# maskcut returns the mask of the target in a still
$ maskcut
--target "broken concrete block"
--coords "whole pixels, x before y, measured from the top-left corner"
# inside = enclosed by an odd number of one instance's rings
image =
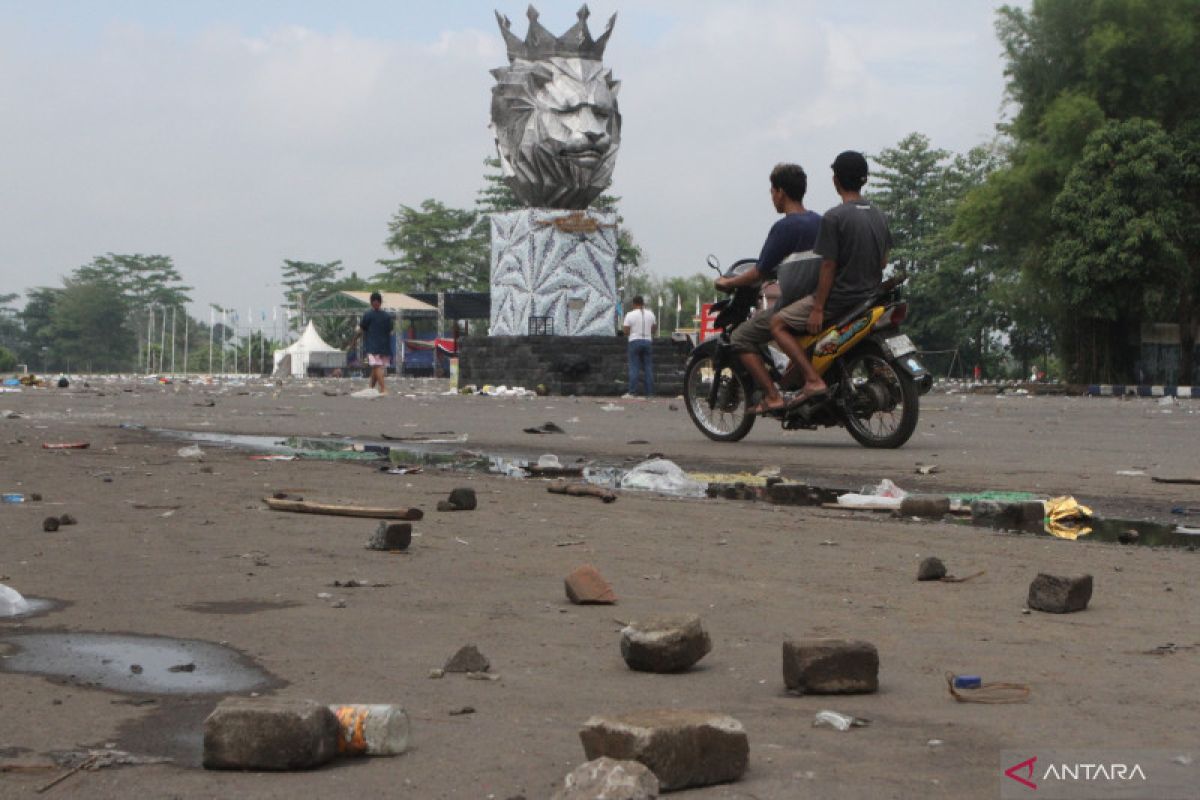
[[[939,581],[947,574],[947,570],[943,562],[939,559],[935,557],[927,557],[919,565],[917,576],[917,581]]]
[[[908,495],[901,500],[900,515],[905,516],[939,519],[950,512],[950,498],[942,495]]]
[[[1029,608],[1051,613],[1069,613],[1084,610],[1089,603],[1093,587],[1093,577],[1089,574],[1073,576],[1062,576],[1040,573],[1032,582],[1029,589],[1027,604]]]
[[[617,598],[611,586],[594,566],[585,564],[572,571],[564,580],[566,594],[571,603],[578,604],[612,604],[616,602]]]
[[[553,795],[552,800],[654,800],[659,797],[659,781],[652,771],[639,762],[631,760],[616,760],[606,756],[582,764],[566,776],[563,787]]]
[[[453,656],[447,661],[443,668],[446,673],[453,673],[486,672],[490,669],[490,661],[473,645],[465,645]]]
[[[313,768],[331,760],[337,753],[339,726],[337,718],[327,706],[308,700],[296,700],[277,698],[247,698],[233,697],[222,701],[204,722],[203,767],[211,769],[252,770],[296,770]]]
[[[63,513],[65,514],[60,515],[59,520],[60,525],[63,526],[73,525],[77,524],[77,519],[72,515],[68,513]]]
[[[649,768],[658,779],[662,792],[736,781],[743,775],[747,767],[749,748],[745,729],[736,719],[719,713],[671,709],[660,709],[635,712],[614,716],[594,716],[586,722],[580,736],[587,758],[596,759],[604,756],[620,760],[635,760]]]
[[[678,672],[688,669],[712,650],[710,638],[698,615],[685,615],[652,617],[642,621],[631,621],[621,632],[620,646],[622,655],[628,666],[635,670],[661,673]]]
[[[52,517],[46,517],[43,522],[43,531],[48,532],[53,532],[58,530],[60,526],[60,522],[59,518],[51,516]]]
[[[877,691],[879,660],[876,648],[868,642],[821,638],[783,642],[783,678],[788,689],[803,694],[846,694],[869,693]]]
[[[368,549],[381,550],[406,550],[411,543],[412,535],[412,523],[389,523],[385,521],[381,521],[372,537],[367,544]]]

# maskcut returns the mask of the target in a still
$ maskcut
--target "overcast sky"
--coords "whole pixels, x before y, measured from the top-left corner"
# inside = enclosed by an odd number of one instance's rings
[[[523,37],[526,2],[367,0],[0,0],[0,293],[56,284],[75,268],[106,252],[169,254],[194,290],[194,314],[210,302],[258,310],[283,303],[279,276],[282,260],[341,261],[362,276],[377,272],[388,220],[401,204],[416,206],[426,197],[469,208],[482,184],[483,159],[495,152],[488,121],[492,69],[507,62],[492,10],[507,14]],[[709,252],[727,262],[756,253],[774,217],[767,193],[769,169],[779,161],[798,161],[810,172],[809,206],[822,211],[836,202],[827,167],[840,149],[881,150],[914,130],[927,134],[936,146],[960,152],[991,139],[1003,112],[1002,60],[993,29],[995,3],[978,0],[863,0],[837,3],[802,0],[598,0],[591,4],[594,35],[615,11],[619,17],[604,60],[621,82],[623,138],[612,189],[653,273],[678,276],[702,271]],[[540,0],[541,21],[558,35],[574,24],[577,2]]]

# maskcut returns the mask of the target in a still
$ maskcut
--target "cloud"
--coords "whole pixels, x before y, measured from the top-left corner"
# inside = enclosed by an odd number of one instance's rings
[[[487,120],[493,69],[506,58],[489,11],[481,9],[478,26],[442,32],[421,42],[287,24],[251,34],[226,24],[179,32],[130,24],[112,25],[96,36],[62,40],[40,31],[0,25],[0,106],[7,110],[1,131],[0,290],[47,284],[104,251],[172,254],[199,301],[266,307],[281,302],[279,268],[283,259],[343,260],[347,267],[369,275],[384,252],[387,221],[401,203],[412,206],[429,197],[468,207],[482,183],[482,159],[494,151]],[[850,146],[876,152],[916,129],[931,136],[935,145],[961,150],[985,140],[998,116],[1002,78],[988,10],[976,4],[867,3],[859,14],[810,2],[682,2],[653,0],[622,10],[605,60],[622,84],[620,100],[626,126],[613,191],[622,196],[625,220],[659,274],[688,274],[701,270],[708,251],[728,260],[755,254],[774,216],[767,199],[767,173],[778,160],[799,160],[811,174],[810,204],[820,210],[834,202],[826,168],[835,153]]]

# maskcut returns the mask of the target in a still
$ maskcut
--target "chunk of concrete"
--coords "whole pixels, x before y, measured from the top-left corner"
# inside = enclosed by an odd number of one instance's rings
[[[936,557],[931,557],[924,558],[919,566],[917,576],[917,581],[939,581],[947,575],[947,570],[943,562]]]
[[[902,499],[900,507],[900,515],[905,516],[940,519],[950,512],[950,498],[943,495],[908,495]]]
[[[879,657],[875,646],[867,642],[825,638],[783,642],[783,678],[788,689],[801,694],[849,694],[872,693],[878,690]]]
[[[245,770],[298,770],[314,768],[331,760],[337,753],[339,726],[337,718],[326,706],[313,701],[276,698],[250,698],[232,697],[222,701],[204,722],[203,766],[208,769]]]
[[[563,787],[553,795],[552,800],[654,800],[659,797],[660,784],[658,779],[651,770],[639,762],[631,760],[616,760],[606,756],[582,764],[566,776]]]
[[[631,622],[621,631],[620,647],[622,656],[630,668],[634,670],[661,673],[681,672],[688,669],[712,650],[711,640],[698,615],[688,615],[658,616]]]
[[[396,550],[402,551],[407,549],[411,543],[412,537],[412,523],[390,523],[386,521],[381,521],[372,537],[367,544],[368,549],[389,551]]]
[[[478,649],[475,645],[465,645],[456,652],[446,663],[443,668],[446,673],[454,673],[487,672],[490,668],[490,661]]]
[[[594,566],[585,564],[572,571],[564,580],[566,594],[571,603],[578,604],[614,604],[618,600],[611,586]]]
[[[748,764],[749,745],[746,733],[740,722],[729,716],[715,712],[671,709],[657,709],[612,716],[594,716],[588,720],[580,734],[586,757],[596,759],[606,756],[613,759],[637,761],[649,768],[658,779],[662,792],[736,781],[744,774]]]
[[[1040,573],[1030,584],[1027,602],[1028,608],[1051,613],[1070,613],[1084,610],[1089,603],[1093,588],[1093,577],[1089,574],[1073,576],[1063,576]]]

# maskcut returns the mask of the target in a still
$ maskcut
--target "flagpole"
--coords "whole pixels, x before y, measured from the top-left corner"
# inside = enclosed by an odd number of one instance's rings
[[[188,372],[188,358],[189,352],[188,348],[189,340],[189,334],[188,327],[189,317],[185,311],[184,328],[184,348],[183,367],[185,376]]]
[[[170,374],[175,375],[175,363],[176,341],[175,333],[176,307],[172,307],[171,312],[171,332],[172,350],[170,362],[171,366]]]
[[[208,359],[208,373],[211,378],[213,363],[213,349],[215,322],[214,317],[214,309],[210,304],[210,333]]]
[[[223,376],[225,374],[226,352],[227,312],[222,308],[222,339],[221,366],[221,372]]]

